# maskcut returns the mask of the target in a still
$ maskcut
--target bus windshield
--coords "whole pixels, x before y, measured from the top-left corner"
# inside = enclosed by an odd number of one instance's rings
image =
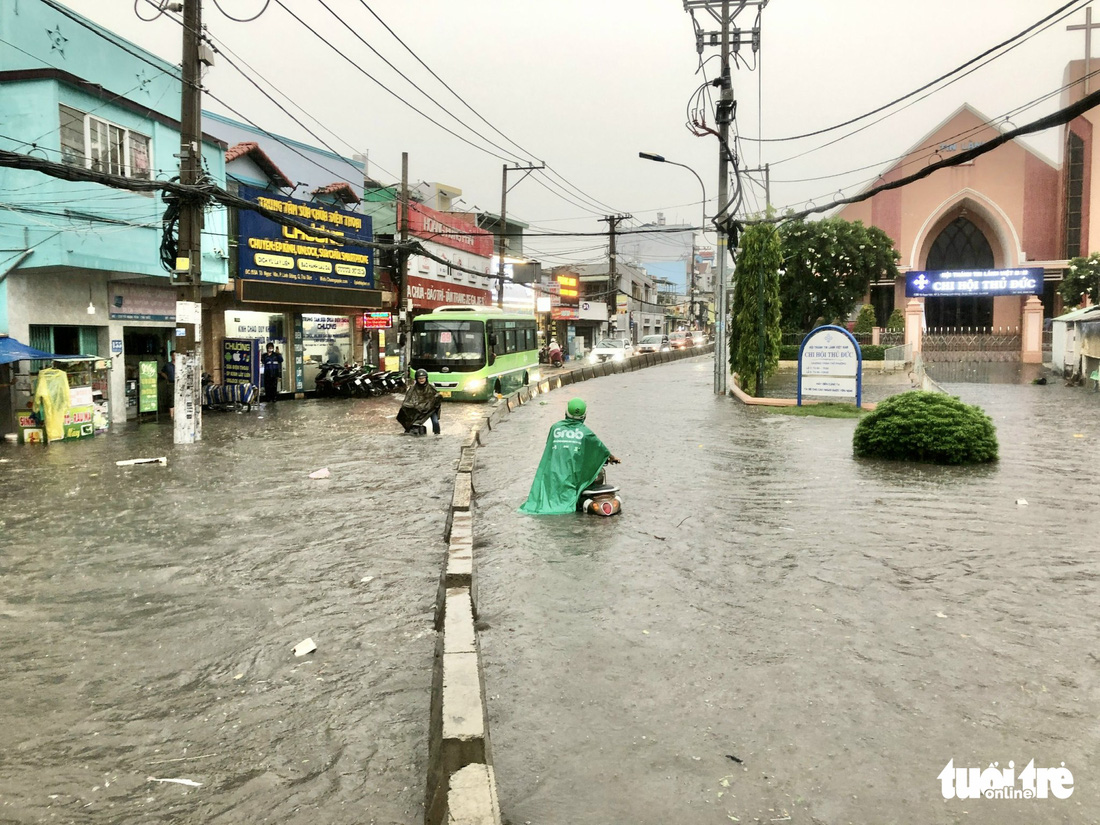
[[[485,347],[484,324],[481,320],[414,320],[412,340],[412,366],[435,372],[444,367],[457,371],[473,371],[485,366]]]

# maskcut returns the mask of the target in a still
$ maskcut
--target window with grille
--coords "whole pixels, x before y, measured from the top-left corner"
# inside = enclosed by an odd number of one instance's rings
[[[63,104],[59,108],[59,120],[62,163],[111,174],[139,179],[151,179],[151,142],[149,137],[93,116]]]
[[[987,239],[978,227],[968,219],[960,216],[946,226],[934,242],[930,250],[926,264],[927,270],[990,269],[995,266],[993,251]],[[993,318],[993,297],[954,296],[929,298],[925,304],[926,321],[930,328],[991,328]]]
[[[959,217],[945,227],[933,244],[927,259],[926,270],[971,269],[990,269],[994,267],[994,256],[991,246],[979,228],[965,217]]]
[[[1064,243],[1065,247],[1064,254],[1066,258],[1076,257],[1083,254],[1081,247],[1084,176],[1084,162],[1085,148],[1083,139],[1070,131],[1067,139],[1066,158],[1065,224]]]

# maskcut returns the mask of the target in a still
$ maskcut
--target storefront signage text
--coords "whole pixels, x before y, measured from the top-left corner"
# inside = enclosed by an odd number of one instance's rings
[[[392,325],[392,315],[388,312],[367,312],[362,315],[363,323],[363,330],[391,329]]]
[[[226,338],[223,342],[223,381],[227,384],[259,384],[259,341],[255,339],[240,339]]]
[[[311,235],[299,229],[280,225],[253,211],[241,210],[239,216],[239,279],[269,281],[328,287],[374,289],[373,254],[369,248],[347,244],[329,237]],[[239,195],[266,208],[314,228],[343,238],[369,242],[373,240],[371,218],[326,205],[310,204],[260,190],[241,186]]]
[[[1043,268],[1029,268],[974,270],[910,271],[906,276],[906,297],[1000,296],[1041,294],[1043,289]]]
[[[422,204],[412,203],[409,208],[409,233],[415,236],[457,249],[466,251],[474,255],[488,258],[493,256],[493,239],[492,234],[458,218],[435,210]]]
[[[412,276],[408,280],[408,295],[415,307],[433,309],[439,306],[455,304],[462,304],[474,306],[490,306],[492,302],[492,294],[487,290]]]

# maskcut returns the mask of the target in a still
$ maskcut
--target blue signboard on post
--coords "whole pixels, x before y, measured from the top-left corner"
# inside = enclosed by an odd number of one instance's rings
[[[861,407],[861,387],[862,356],[859,344],[849,330],[833,325],[826,325],[814,329],[804,339],[799,349],[798,364],[797,404],[801,406],[805,395],[819,396],[832,400],[853,397],[857,407]]]
[[[373,250],[340,242],[327,237],[310,235],[300,230],[280,225],[253,211],[241,209],[239,215],[239,279],[328,287],[374,289]],[[371,217],[343,210],[329,204],[308,203],[265,191],[240,186],[239,196],[305,225],[350,239],[373,242]]]
[[[990,296],[1042,294],[1044,269],[1035,267],[1009,269],[977,270],[912,271],[906,274],[906,298],[930,297]]]

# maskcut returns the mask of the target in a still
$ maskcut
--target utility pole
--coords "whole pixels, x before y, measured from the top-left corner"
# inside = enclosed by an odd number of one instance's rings
[[[716,215],[718,269],[716,289],[715,361],[714,390],[716,394],[726,395],[728,391],[729,345],[727,328],[728,302],[727,250],[730,245],[736,247],[737,241],[736,232],[731,236],[730,229],[733,224],[733,215],[728,214],[729,132],[735,109],[730,68],[731,51],[739,51],[742,45],[750,45],[754,52],[760,48],[759,14],[767,4],[769,0],[736,0],[736,10],[731,14],[731,0],[683,0],[684,9],[694,16],[696,10],[706,11],[718,25],[718,31],[707,31],[696,25],[696,50],[701,56],[705,46],[719,46],[721,62],[720,76],[714,83],[721,88],[716,114],[719,133],[719,183],[718,202],[721,212]],[[757,23],[747,31],[731,27],[737,15],[747,7],[755,7],[758,12]]]
[[[399,369],[405,372],[408,362],[408,351],[410,344],[408,332],[410,328],[408,321],[408,266],[409,252],[403,247],[397,254],[397,269],[396,273],[399,340]],[[409,232],[408,152],[402,152],[402,165],[400,201],[398,207],[398,226],[401,245],[408,243]]]
[[[508,183],[508,171],[524,171],[528,173],[546,168],[544,164],[536,166],[516,166],[510,167],[505,163],[502,170],[502,187],[499,240],[498,244],[499,256],[497,302],[498,307],[503,308],[503,300],[505,277],[505,251],[507,232],[506,214],[507,196],[509,190]]]
[[[607,222],[609,226],[609,256],[607,305],[608,319],[608,334],[612,333],[612,327],[618,325],[615,320],[617,308],[617,297],[619,289],[616,260],[616,232],[618,224],[625,220],[629,220],[633,216],[620,214],[621,215],[609,215],[597,220],[601,222]]]
[[[727,255],[729,218],[726,214],[728,203],[728,135],[734,105],[730,73],[729,42],[730,0],[721,0],[721,46],[720,97],[717,108],[717,117],[719,128],[719,179],[718,202],[721,211],[715,218],[717,231],[718,281],[716,288],[717,315],[716,320],[714,392],[725,396],[728,390],[729,341],[727,331],[727,320],[728,314],[726,261]]]
[[[202,368],[202,343],[201,300],[203,200],[187,197],[180,200],[176,267],[172,279],[177,288],[176,325],[184,334],[174,338],[175,350],[174,358],[175,370],[173,440],[177,444],[189,444],[201,440],[202,414],[200,395]],[[202,183],[201,69],[201,0],[183,0],[182,96],[180,136],[180,182],[186,186]]]

